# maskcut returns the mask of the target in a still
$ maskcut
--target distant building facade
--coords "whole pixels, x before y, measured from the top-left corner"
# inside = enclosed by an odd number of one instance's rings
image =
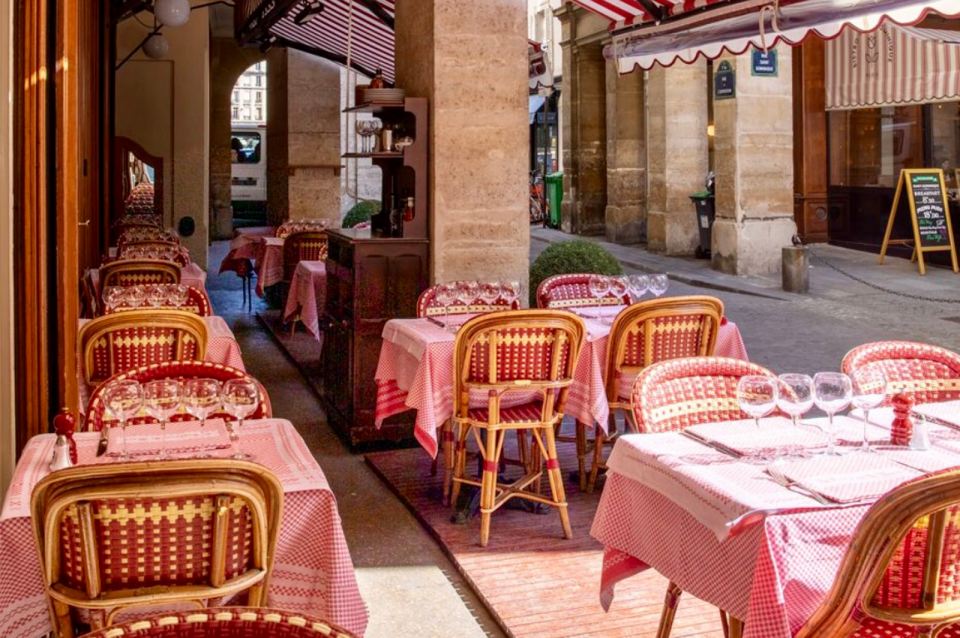
[[[267,112],[267,64],[264,60],[248,68],[239,78],[233,90],[231,100],[231,118],[233,123],[266,124]]]

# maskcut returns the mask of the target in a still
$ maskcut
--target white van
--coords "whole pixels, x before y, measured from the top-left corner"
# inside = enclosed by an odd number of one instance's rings
[[[267,154],[266,126],[253,124],[233,124],[231,140],[232,176],[231,198],[234,206],[234,210],[266,208],[267,194]]]

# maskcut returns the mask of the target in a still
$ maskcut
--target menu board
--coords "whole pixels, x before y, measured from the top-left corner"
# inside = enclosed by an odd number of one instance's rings
[[[914,251],[911,260],[916,259],[921,274],[925,274],[924,252],[950,251],[953,270],[958,273],[958,264],[947,203],[947,192],[943,171],[939,169],[903,169],[899,178],[880,253],[879,261],[882,265],[888,246],[896,244],[912,246]],[[894,222],[904,192],[906,192],[913,230],[913,239],[890,239]]]

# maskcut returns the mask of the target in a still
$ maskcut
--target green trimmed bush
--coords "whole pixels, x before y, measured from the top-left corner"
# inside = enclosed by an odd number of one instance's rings
[[[372,200],[361,200],[350,209],[344,217],[342,223],[342,228],[351,228],[361,223],[370,221],[371,217],[380,212],[380,203]]]
[[[552,244],[541,253],[531,266],[530,271],[530,307],[536,307],[536,291],[540,283],[548,277],[561,274],[586,273],[608,275],[619,275],[623,273],[620,263],[604,248],[594,243],[584,240],[576,239]]]

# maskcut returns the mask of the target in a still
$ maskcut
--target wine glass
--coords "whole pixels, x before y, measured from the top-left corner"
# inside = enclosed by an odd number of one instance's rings
[[[649,290],[655,297],[659,297],[667,291],[669,284],[669,277],[665,274],[652,274],[650,278]]]
[[[160,422],[161,434],[161,448],[159,458],[167,458],[166,433],[166,426],[169,418],[175,414],[181,405],[181,387],[179,382],[173,379],[159,379],[150,381],[143,385],[143,402],[144,408],[149,415]]]
[[[799,419],[813,407],[814,399],[814,389],[813,380],[810,376],[805,374],[788,373],[778,376],[781,385],[777,401],[777,407],[791,417],[794,427],[799,427]]]
[[[363,153],[369,152],[368,147],[368,142],[369,138],[372,134],[372,130],[369,125],[370,120],[357,120],[355,123],[355,129],[357,133],[361,138],[361,147],[360,151]]]
[[[628,278],[630,288],[631,298],[634,303],[643,297],[648,290],[650,285],[649,276],[641,274],[631,274]]]
[[[519,281],[514,280],[500,281],[500,289],[501,297],[508,307],[513,308],[521,292],[521,285]]]
[[[610,293],[618,299],[622,303],[623,298],[628,295],[629,287],[629,279],[625,276],[610,277]]]
[[[865,452],[873,451],[868,439],[869,419],[869,413],[871,409],[878,407],[882,404],[886,396],[886,379],[880,371],[875,369],[865,368],[854,372],[851,380],[853,388],[853,392],[851,401],[853,406],[862,410],[864,423],[861,450]]]
[[[194,378],[184,381],[182,393],[183,404],[186,412],[201,422],[201,428],[205,427],[206,421],[212,413],[216,411],[221,405],[220,390],[220,384],[217,380],[209,378]]]
[[[436,299],[443,309],[445,323],[449,313],[449,308],[457,299],[457,290],[455,284],[441,284],[437,286],[436,295]]]
[[[241,451],[239,431],[243,424],[243,420],[255,411],[259,404],[259,391],[256,383],[249,379],[231,379],[225,382],[221,390],[221,398],[224,410],[238,421],[235,425],[231,423],[229,429],[231,443],[234,449],[233,459],[251,459],[251,455]]]
[[[146,290],[146,299],[149,305],[154,308],[161,308],[167,301],[167,292],[161,284],[153,284]]]
[[[500,285],[494,282],[485,282],[480,285],[480,299],[488,306],[493,306],[500,297],[501,294]]]
[[[459,301],[466,307],[469,313],[469,306],[475,303],[479,295],[480,289],[478,282],[469,280],[459,282],[457,289]]]
[[[138,382],[134,380],[125,379],[112,382],[105,391],[104,399],[107,407],[120,423],[122,437],[121,448],[119,454],[119,458],[126,460],[129,456],[127,448],[126,431],[128,420],[139,412],[143,406],[144,397],[143,390]]]
[[[146,291],[144,285],[134,285],[126,287],[124,298],[126,304],[131,308],[136,309],[142,307],[146,296]]]
[[[760,418],[764,417],[771,413],[776,406],[778,397],[778,385],[775,378],[764,375],[749,375],[742,377],[738,381],[736,393],[740,409],[749,416],[753,418],[756,427],[760,428]]]
[[[117,286],[110,286],[105,288],[103,296],[104,305],[108,311],[115,311],[122,302],[125,295],[124,288]]]
[[[838,455],[835,445],[835,432],[833,420],[834,415],[849,407],[852,397],[852,381],[846,374],[835,372],[820,372],[814,375],[814,399],[816,406],[828,415],[828,446],[826,454],[831,455]]]
[[[603,315],[600,311],[600,300],[610,292],[610,280],[608,277],[601,275],[591,275],[588,284],[590,294],[597,300],[597,309],[595,317],[597,320]]]
[[[168,288],[169,298],[171,305],[177,308],[181,308],[186,305],[189,299],[189,288],[182,284],[173,284]]]

